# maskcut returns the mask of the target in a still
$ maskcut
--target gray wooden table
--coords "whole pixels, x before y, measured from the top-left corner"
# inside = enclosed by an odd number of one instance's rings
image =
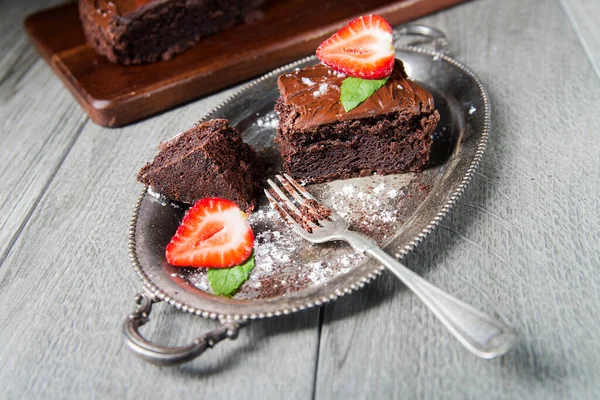
[[[464,350],[408,290],[387,274],[364,289],[327,306],[294,315],[254,322],[234,342],[223,343],[196,361],[174,368],[158,368],[138,360],[124,347],[119,327],[141,285],[129,264],[126,239],[131,210],[141,186],[134,180],[138,168],[154,154],[157,143],[187,128],[235,89],[228,90],[131,126],[109,130],[92,123],[28,42],[21,25],[25,15],[55,2],[46,0],[29,1],[1,0],[0,9],[0,398],[205,398],[292,399],[365,398],[388,399],[489,398],[600,399],[600,139],[600,0],[485,0],[468,3],[421,20],[446,32],[453,55],[474,70],[488,87],[494,105],[492,141],[484,163],[467,194],[438,231],[407,260],[408,265],[440,287],[489,312],[495,310],[522,333],[517,348],[499,360],[483,361]],[[182,344],[215,325],[159,304],[152,322],[145,330],[149,337],[166,344]]]

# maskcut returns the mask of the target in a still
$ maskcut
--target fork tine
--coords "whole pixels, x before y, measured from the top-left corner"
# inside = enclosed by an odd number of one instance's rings
[[[286,195],[277,185],[277,184],[270,179],[268,179],[267,182],[283,202],[283,204],[295,213],[297,217],[295,220],[298,221],[303,221],[308,227],[312,231],[319,226],[305,216],[293,203]],[[280,204],[281,209],[286,207],[282,207],[282,204]]]
[[[290,176],[288,174],[284,173],[283,175],[306,199],[312,200],[316,200],[310,193],[295,180]]]
[[[292,196],[298,203],[306,206],[309,207],[309,205],[306,201],[298,192],[293,186],[294,185],[290,185],[290,182],[283,177],[277,173],[276,177],[283,186]]]
[[[332,212],[329,216],[328,218],[334,223],[341,222],[347,223],[348,222],[337,213],[336,212]]]
[[[315,220],[314,222],[318,221],[321,226],[325,220],[326,222],[327,217],[321,214],[318,207],[322,207],[322,205],[313,198],[312,200],[302,196],[298,193],[297,189],[293,186],[289,180],[278,174],[276,177],[281,183],[284,189],[293,196],[293,197]],[[308,196],[313,197],[306,191],[305,191]],[[308,219],[312,219],[309,216],[305,215]]]
[[[288,225],[298,234],[306,239],[310,239],[309,233],[297,222],[294,219],[288,212],[285,208],[281,207],[278,201],[271,195],[267,189],[264,189],[265,194],[272,207],[276,210]]]
[[[292,210],[301,218],[302,218],[302,214],[301,212],[286,195],[271,179],[268,179],[267,182],[269,185],[277,194],[284,202],[286,206]]]
[[[272,207],[278,211],[278,207],[279,205],[277,200],[271,195],[267,189],[264,189],[264,192],[268,200]],[[288,215],[286,211],[286,216],[289,216],[289,213]]]
[[[298,193],[298,192],[288,180],[277,173],[276,177],[282,185],[284,190],[286,190],[298,203],[309,215],[303,214],[304,218],[311,221],[315,223],[318,221],[318,225],[323,225],[326,223],[326,219],[320,214],[315,205],[310,202],[305,198]],[[317,202],[314,199],[313,202]]]

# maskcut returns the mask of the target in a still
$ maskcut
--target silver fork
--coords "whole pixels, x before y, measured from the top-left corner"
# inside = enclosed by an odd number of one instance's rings
[[[501,356],[514,346],[517,340],[517,333],[513,328],[476,309],[470,305],[450,295],[428,282],[382,250],[373,240],[349,229],[349,223],[336,213],[322,206],[310,193],[287,174],[275,176],[280,185],[269,179],[268,183],[279,199],[275,198],[266,188],[265,194],[272,205],[297,234],[309,241],[319,243],[340,240],[347,242],[357,251],[368,254],[380,262],[399,278],[407,287],[413,291],[463,345],[477,356],[488,359]],[[307,211],[311,218],[306,219]],[[328,215],[323,210],[332,213]],[[296,221],[303,221],[302,225]]]

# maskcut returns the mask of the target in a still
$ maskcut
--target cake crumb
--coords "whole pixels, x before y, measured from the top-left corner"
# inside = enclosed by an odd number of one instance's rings
[[[303,289],[317,285],[326,285],[333,279],[365,262],[366,257],[363,253],[355,252],[344,246],[332,246],[324,251],[323,246],[309,244],[284,223],[278,213],[267,205],[260,207],[247,217],[255,233],[254,253],[255,266],[248,280],[233,297],[239,299],[260,299],[286,296]],[[376,177],[367,184],[357,183],[350,181],[335,183],[326,188],[315,188],[315,196],[323,198],[323,204],[348,221],[351,229],[366,235],[381,244],[385,244],[405,221],[407,217],[406,212],[399,204],[403,199],[412,196],[425,196],[430,185],[427,181],[413,181],[410,176],[391,177]],[[179,269],[172,278],[181,278],[201,290],[212,293],[205,270]]]

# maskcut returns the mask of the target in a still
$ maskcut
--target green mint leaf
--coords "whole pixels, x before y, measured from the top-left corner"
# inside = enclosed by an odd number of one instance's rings
[[[229,268],[214,268],[208,269],[208,279],[212,289],[215,294],[230,297],[237,291],[248,278],[255,265],[254,256],[253,252],[246,261],[239,265]]]
[[[340,94],[340,100],[346,112],[348,112],[355,108],[386,83],[389,77],[384,78],[384,79],[370,80],[352,77],[348,77],[342,82]]]

